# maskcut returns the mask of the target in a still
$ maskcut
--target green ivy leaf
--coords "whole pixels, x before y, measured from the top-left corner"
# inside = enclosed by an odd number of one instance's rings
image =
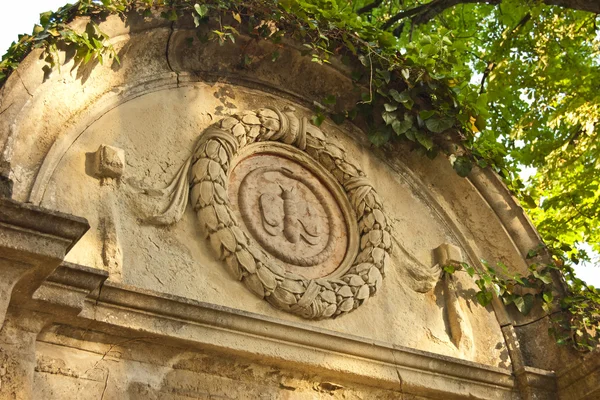
[[[428,44],[426,45],[421,47],[421,52],[426,56],[432,56],[437,54],[438,52],[438,50],[436,46],[432,44]]]
[[[534,271],[533,275],[538,279],[544,283],[546,284],[550,284],[552,283],[552,279],[548,274],[544,273],[539,273],[536,271]]]
[[[527,207],[531,209],[537,208],[537,204],[535,200],[529,195],[525,195],[524,194],[523,199]]]
[[[470,277],[473,277],[475,273],[475,269],[471,266],[465,263],[463,263],[461,264]]]
[[[485,307],[490,304],[493,298],[493,296],[491,292],[485,291],[480,291],[476,294],[476,298],[479,304]]]
[[[417,131],[415,135],[418,142],[424,147],[428,150],[431,150],[433,147],[433,142],[432,138],[428,135],[420,131]]]
[[[161,15],[161,17],[170,21],[176,21],[178,18],[177,13],[175,9],[170,9],[172,10],[162,12]]]
[[[404,105],[404,107],[410,110],[414,104],[414,102],[410,96],[410,93],[407,91],[399,92],[395,89],[390,89],[389,93],[395,101]]]
[[[397,114],[392,112],[387,112],[387,111],[382,113],[382,117],[387,126],[393,123],[393,121],[397,120]]]
[[[454,274],[455,270],[455,266],[451,265],[447,265],[443,267],[443,269],[446,273],[450,274]]]
[[[513,303],[516,297],[516,295],[512,294],[505,294],[502,298],[503,302],[505,305],[509,305],[509,304]]]
[[[208,13],[208,8],[205,4],[199,5],[200,4],[195,4],[194,7],[195,10],[198,15],[202,18],[206,17]]]
[[[432,117],[435,113],[435,111],[433,110],[423,110],[419,112],[419,117],[424,121]]]
[[[514,303],[518,310],[524,315],[528,315],[530,312],[533,306],[534,302],[534,296],[531,294],[526,294],[523,296],[515,296]]]
[[[406,133],[412,126],[412,121],[406,119],[402,121],[396,120],[392,122],[392,127],[394,131],[397,135],[401,135]]]
[[[486,120],[482,115],[478,115],[476,119],[475,120],[474,124],[479,131],[482,131],[486,129]]]
[[[436,133],[440,133],[452,127],[454,122],[451,118],[447,117],[437,118],[438,117],[433,117],[426,119],[421,116],[421,118],[425,119],[425,123],[427,128],[432,132]]]
[[[385,31],[380,34],[378,38],[378,42],[381,47],[385,47],[389,48],[395,46],[397,42],[397,38],[390,32]]]
[[[312,116],[311,121],[314,125],[318,127],[322,124],[325,119],[325,115],[321,113],[317,113],[316,115]]]
[[[388,142],[389,140],[389,134],[385,132],[378,131],[370,135],[369,136],[370,141],[376,146],[380,146]]]
[[[397,110],[397,105],[388,103],[385,103],[384,106],[385,110],[389,112],[391,112]]]
[[[53,14],[53,12],[51,11],[46,11],[48,12],[41,13],[40,16],[40,23],[42,27],[46,28],[49,26],[50,20]]]
[[[391,80],[391,72],[388,70],[378,70],[378,75],[379,75],[383,78],[387,85],[388,84],[389,84]]]
[[[538,255],[538,251],[534,249],[530,249],[532,250],[529,250],[527,254],[527,258],[532,258],[537,256]]]
[[[455,160],[453,164],[453,169],[457,172],[459,176],[464,177],[468,176],[472,169],[472,164],[471,160],[467,157],[463,156],[458,156]]]
[[[410,70],[405,68],[401,70],[401,73],[405,80],[408,80],[410,76]]]

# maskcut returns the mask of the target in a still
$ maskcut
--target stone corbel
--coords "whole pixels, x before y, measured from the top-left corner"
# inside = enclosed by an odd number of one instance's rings
[[[66,316],[66,317],[78,315],[84,306],[86,299],[97,294],[101,286],[108,277],[109,273],[106,271],[67,262],[63,262],[59,267],[54,270],[42,284],[33,294],[32,298],[36,304],[36,309],[41,311],[50,312],[56,317]]]
[[[7,199],[0,199],[0,328],[3,326],[9,304],[19,307],[25,305],[30,302],[34,293],[42,283],[63,261],[66,254],[85,233],[89,228],[89,224],[85,219],[53,211]]]

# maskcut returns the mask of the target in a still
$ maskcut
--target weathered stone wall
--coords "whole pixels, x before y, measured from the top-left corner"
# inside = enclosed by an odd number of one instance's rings
[[[195,352],[181,348],[166,346],[160,340],[147,338],[127,339],[102,335],[94,332],[76,331],[60,325],[40,337],[38,342],[34,381],[36,398],[48,400],[77,399],[129,399],[133,400],[152,399],[203,399],[226,398],[249,399],[313,399],[318,397],[337,399],[367,398],[394,399],[399,395],[397,390],[373,388],[350,381],[331,380],[310,371],[295,371],[275,366],[253,363],[243,359],[209,352]],[[411,395],[410,399],[419,399]]]
[[[199,83],[192,86],[146,94],[112,110],[91,125],[68,150],[59,163],[41,201],[41,206],[87,217],[93,229],[69,252],[68,261],[109,271],[109,279],[143,288],[290,320],[300,319],[277,310],[248,291],[228,273],[199,229],[196,213],[189,206],[179,224],[167,227],[138,222],[143,216],[140,203],[148,198],[137,188],[167,185],[189,155],[197,138],[210,123],[221,117],[214,110],[223,104],[218,93],[229,93],[227,112],[257,109],[264,105],[283,106],[290,103],[253,90],[221,84],[209,85]],[[372,152],[366,144],[357,142],[358,136],[351,137],[339,128],[328,124],[322,128],[327,135],[345,148],[348,159],[357,160],[384,201],[385,211],[392,225],[393,250],[391,268],[387,271],[381,292],[346,318],[313,322],[314,326],[467,359],[491,365],[508,367],[509,363],[502,336],[493,313],[473,303],[474,285],[468,276],[459,274],[459,295],[461,303],[474,327],[473,348],[462,353],[450,340],[442,285],[425,293],[415,291],[407,268],[427,270],[434,266],[433,249],[446,242],[460,245],[460,240],[448,226],[448,222],[431,203],[434,196],[423,186],[412,186]],[[91,156],[103,144],[123,148],[125,155],[125,171],[121,182],[101,184],[98,179],[85,173]],[[107,251],[119,255],[117,259],[106,256]]]
[[[501,181],[488,171],[475,170],[468,180],[458,177],[445,157],[429,161],[400,145],[374,149],[359,128],[348,122],[338,126],[327,121],[319,128],[308,125],[312,103],[334,93],[341,108],[356,101],[359,94],[343,65],[320,66],[303,57],[294,42],[278,47],[241,36],[236,44],[196,43],[189,47],[190,26],[132,18],[127,25],[112,16],[102,25],[119,54],[122,64],[74,66],[72,60],[45,78],[36,53],[30,55],[0,91],[0,141],[3,145],[0,167],[13,181],[12,199],[88,219],[90,227],[63,234],[35,222],[45,211],[34,208],[15,218],[20,203],[10,202],[11,215],[0,213],[7,234],[0,236],[0,266],[15,276],[2,287],[2,311],[10,315],[0,336],[6,366],[14,361],[21,367],[5,375],[0,393],[17,398],[169,398],[387,398],[499,398],[554,398],[554,371],[576,356],[553,347],[541,309],[517,321],[498,300],[484,309],[473,299],[477,288],[464,271],[451,278],[441,276],[440,264],[462,261],[478,266],[479,260],[502,261],[515,272],[526,272],[524,256],[540,239]],[[321,284],[318,299],[332,297],[332,314],[354,310],[335,319],[308,320],[280,310],[254,294],[219,261],[194,203],[169,216],[168,227],[147,218],[169,206],[169,191],[160,187],[185,188],[187,173],[178,174],[182,166],[190,166],[191,202],[206,194],[194,192],[197,157],[186,163],[198,143],[212,136],[241,148],[246,137],[264,139],[279,133],[298,135],[286,142],[301,150],[300,165],[311,164],[307,141],[335,146],[335,164],[361,169],[361,186],[378,195],[376,203],[346,211],[346,235],[363,251],[365,246],[352,229],[365,233],[363,217],[381,207],[388,243],[371,245],[386,252],[385,277],[380,279],[381,264],[362,273],[349,269],[360,282],[350,285],[350,278]],[[45,250],[18,249],[15,230],[59,238],[64,246],[50,255]],[[296,302],[309,291],[308,280],[297,279],[302,290],[289,301]],[[351,196],[349,176],[334,177]],[[239,56],[246,51],[255,61],[243,67]],[[271,107],[270,122],[254,111]],[[27,332],[28,341],[15,345],[20,332]],[[285,124],[297,117],[299,127],[284,129]],[[276,63],[269,56],[276,49],[282,54]],[[246,131],[237,135],[233,125],[238,122]],[[346,301],[338,288],[343,286],[352,300]],[[190,196],[176,195],[186,205]],[[25,290],[18,280],[31,282]],[[328,171],[314,184],[325,182]],[[242,222],[238,207],[233,216]],[[219,134],[206,130],[217,125]],[[73,24],[85,27],[85,18]]]

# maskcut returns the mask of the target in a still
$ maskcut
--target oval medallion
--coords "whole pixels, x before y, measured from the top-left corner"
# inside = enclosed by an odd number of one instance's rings
[[[348,248],[348,223],[335,197],[330,190],[315,173],[300,163],[285,156],[282,152],[275,154],[272,147],[270,153],[256,153],[240,160],[231,172],[228,189],[233,208],[239,213],[247,230],[267,252],[282,262],[286,270],[308,278],[316,278],[330,275],[341,265]],[[295,149],[289,148],[286,153],[293,153]]]

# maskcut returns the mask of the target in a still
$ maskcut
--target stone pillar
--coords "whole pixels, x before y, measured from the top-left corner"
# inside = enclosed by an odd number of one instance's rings
[[[31,400],[33,377],[36,361],[35,346],[36,338],[39,332],[49,320],[49,316],[30,311],[11,308],[7,314],[2,328],[0,332],[0,399]]]

